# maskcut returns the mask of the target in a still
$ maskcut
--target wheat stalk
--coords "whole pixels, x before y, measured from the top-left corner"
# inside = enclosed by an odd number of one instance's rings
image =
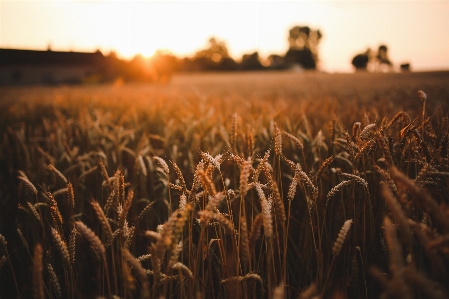
[[[262,213],[259,213],[254,219],[252,225],[250,236],[250,240],[253,245],[260,236],[261,230],[261,228],[263,224],[263,217],[264,217]]]
[[[45,299],[43,280],[42,274],[43,268],[43,264],[42,257],[43,253],[42,246],[38,243],[35,247],[33,258],[33,297],[36,299]]]
[[[149,297],[149,284],[146,271],[142,266],[140,262],[126,249],[122,249],[122,255],[127,262],[129,266],[133,268],[135,270],[136,274],[142,285],[142,297],[146,298]]]
[[[230,144],[232,149],[235,149],[236,143],[236,139],[238,132],[238,116],[235,112],[232,117],[232,125],[230,137]]]
[[[140,155],[138,155],[136,159],[143,175],[146,177],[147,175],[147,170],[142,156]]]
[[[50,283],[55,293],[57,298],[61,298],[61,290],[57,275],[56,274],[51,264],[47,262],[46,267],[50,279]]]
[[[57,169],[56,168],[53,164],[49,164],[48,167],[48,169],[55,173],[59,178],[61,178],[62,181],[66,184],[68,183],[67,178]]]
[[[393,196],[390,190],[385,183],[381,182],[380,184],[381,188],[381,193],[384,198],[386,203],[394,218],[398,223],[400,228],[401,234],[406,245],[408,252],[412,255],[413,249],[413,238],[412,233],[408,224],[408,221],[397,201]]]
[[[25,184],[31,192],[35,195],[37,195],[38,192],[35,186],[33,185],[24,172],[20,171],[18,171],[19,173],[18,179],[25,183]]]
[[[232,277],[225,279],[221,280],[221,283],[236,282],[234,281],[242,282],[250,280],[252,280],[260,282],[262,285],[263,281],[262,278],[257,274],[253,273],[249,273],[244,276],[240,276]]]

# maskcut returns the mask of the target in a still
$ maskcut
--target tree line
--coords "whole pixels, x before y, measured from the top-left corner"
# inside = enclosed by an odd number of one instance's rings
[[[180,58],[166,51],[157,51],[151,58],[146,59],[141,55],[137,55],[129,61],[119,59],[114,52],[105,57],[106,62],[103,74],[105,81],[109,81],[121,78],[126,81],[167,81],[173,73],[186,72],[209,72],[232,71],[251,71],[297,69],[316,70],[319,60],[319,45],[323,35],[319,29],[313,29],[307,26],[295,26],[290,29],[288,38],[289,48],[284,54],[271,54],[267,59],[262,60],[258,52],[244,54],[238,62],[230,56],[226,43],[214,37],[210,38],[206,47],[198,51],[191,57]],[[351,62],[356,71],[392,71],[393,65],[388,56],[388,49],[386,45],[381,45],[376,53],[369,49],[363,53],[355,55]],[[403,64],[400,69],[408,71],[410,64]]]
[[[105,57],[105,62],[103,70],[103,80],[109,81],[121,78],[126,81],[166,81],[173,73],[182,72],[201,72],[244,71],[281,70],[293,68],[299,68],[309,70],[313,70],[317,69],[318,57],[318,46],[323,34],[318,30],[312,29],[307,26],[296,26],[290,29],[288,38],[289,48],[287,52],[283,54],[273,54],[263,61],[258,52],[244,54],[238,62],[230,56],[226,43],[214,37],[210,38],[206,47],[198,51],[191,57],[186,57],[180,58],[166,51],[157,51],[151,58],[147,59],[139,54],[128,61],[118,58],[114,51]]]

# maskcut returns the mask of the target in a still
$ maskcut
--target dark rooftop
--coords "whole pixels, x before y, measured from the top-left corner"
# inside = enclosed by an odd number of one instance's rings
[[[7,49],[0,49],[0,66],[17,65],[65,65],[63,66],[72,65],[97,65],[97,66],[103,62],[104,58],[103,54],[99,51],[91,53],[79,52],[60,52],[48,50],[46,51],[26,50]]]

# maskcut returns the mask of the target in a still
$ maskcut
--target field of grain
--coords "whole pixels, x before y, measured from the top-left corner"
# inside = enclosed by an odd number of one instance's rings
[[[167,84],[0,88],[0,298],[381,298],[447,298],[449,293],[449,212],[448,205],[449,72],[386,74],[269,73],[178,75]]]

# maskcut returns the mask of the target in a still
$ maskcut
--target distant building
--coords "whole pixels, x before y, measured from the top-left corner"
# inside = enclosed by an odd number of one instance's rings
[[[43,51],[8,49],[0,49],[0,85],[36,85],[79,84],[96,76],[100,77],[105,65],[105,58],[100,51],[92,53],[70,52]]]

